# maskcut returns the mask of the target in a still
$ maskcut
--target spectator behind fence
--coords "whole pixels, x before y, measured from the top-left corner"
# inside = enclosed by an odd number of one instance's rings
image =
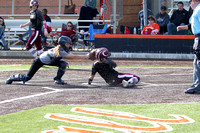
[[[42,12],[43,15],[45,20],[46,20],[47,30],[47,31],[50,35],[51,30],[52,32],[51,25],[51,19],[47,14],[48,10],[47,9],[43,9]],[[43,46],[46,46],[47,45],[46,41],[47,37],[45,37],[44,32],[44,26],[42,29],[42,38]]]
[[[148,25],[144,26],[143,31],[142,29],[142,34],[147,35],[155,35],[159,34],[160,30],[160,28],[158,24],[156,22],[156,18],[154,16],[150,15],[148,18]]]
[[[140,29],[143,29],[144,25],[144,18],[143,9],[138,13],[138,19],[140,23]],[[153,14],[151,10],[149,8],[147,11],[147,19],[149,15],[152,15],[153,17]],[[141,4],[142,8],[143,8],[143,1]]]
[[[94,17],[97,17],[95,16],[100,13],[97,11],[96,4],[96,0],[85,0],[85,2],[83,6],[81,7],[79,16],[78,20],[93,20]],[[78,25],[81,26],[87,26],[89,27],[90,24],[93,24],[93,22],[79,22]],[[79,31],[84,30],[84,31],[88,31],[88,28],[83,28],[79,28]]]
[[[10,50],[8,47],[8,45],[6,41],[5,40],[4,35],[4,31],[6,26],[5,25],[4,20],[1,16],[0,19],[0,42],[4,48],[3,50]]]
[[[85,6],[91,7],[92,8],[96,8],[97,2],[97,0],[85,0],[84,5]]]
[[[187,33],[186,29],[185,31],[179,31],[179,33],[177,33],[177,29],[176,31],[177,26],[181,26],[186,25],[189,23],[189,12],[187,11],[183,8],[184,6],[183,2],[178,2],[177,4],[178,10],[175,10],[172,15],[170,20],[170,24],[169,22],[167,26],[168,33],[169,35],[178,34],[187,34]]]
[[[169,22],[169,16],[166,11],[167,10],[166,6],[161,6],[160,11],[161,12],[156,15],[157,23],[159,25],[160,29],[160,34],[165,34],[163,33],[167,32],[167,25]]]

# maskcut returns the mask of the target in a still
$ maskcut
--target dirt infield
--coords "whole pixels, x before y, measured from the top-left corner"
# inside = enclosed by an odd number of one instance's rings
[[[53,81],[53,77],[55,76],[57,71],[56,69],[44,70],[39,70],[36,74],[31,81],[29,81],[25,86],[21,83],[16,82],[11,85],[6,85],[5,81],[9,76],[11,74],[26,73],[28,70],[18,71],[0,71],[1,76],[0,79],[0,115],[7,114],[51,104],[145,104],[168,103],[177,103],[200,102],[200,95],[187,95],[183,93],[192,83],[192,61],[166,61],[144,60],[115,60],[119,66],[133,66],[133,68],[116,68],[120,72],[126,72],[138,75],[141,79],[140,83],[134,87],[125,89],[120,86],[114,87],[109,87],[98,74],[96,76],[91,87],[87,85],[87,80],[91,72],[87,69],[71,70],[73,69],[67,70],[66,74],[63,76],[63,80],[67,81],[68,85],[55,85]],[[32,59],[0,59],[0,64],[31,64]],[[90,65],[93,63],[90,61],[82,61],[66,60],[71,65]],[[149,66],[160,66],[158,67],[147,67]],[[179,67],[181,66],[187,66],[185,67]]]

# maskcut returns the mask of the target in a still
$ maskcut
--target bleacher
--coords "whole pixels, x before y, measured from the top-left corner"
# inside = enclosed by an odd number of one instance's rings
[[[6,27],[4,35],[5,39],[8,43],[10,45],[14,45],[15,43],[15,42],[19,41],[19,37],[18,35],[28,32],[29,28],[30,27],[20,28],[20,24],[24,24],[28,22],[30,20],[28,19],[5,19],[4,22],[5,20]],[[93,23],[103,22],[103,21],[97,20],[85,20],[69,19],[52,19],[52,23],[51,24],[52,28],[52,32],[60,32],[61,30],[62,24],[65,23],[65,24],[69,21],[70,21],[75,25],[77,30],[80,28],[89,28],[89,26],[80,26],[79,27],[78,22],[95,22]],[[48,37],[47,40],[51,45],[52,42],[52,38]],[[107,23],[110,23],[110,20],[103,20]],[[54,37],[53,40],[55,41],[57,38]]]

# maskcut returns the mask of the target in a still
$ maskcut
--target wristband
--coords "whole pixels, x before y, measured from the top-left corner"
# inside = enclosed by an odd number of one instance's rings
[[[46,23],[42,24],[44,25],[44,29],[47,29],[47,24]]]

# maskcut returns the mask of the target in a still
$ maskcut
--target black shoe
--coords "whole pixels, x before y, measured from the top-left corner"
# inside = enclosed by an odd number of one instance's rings
[[[9,48],[5,48],[2,50],[8,51],[11,49]]]
[[[6,81],[6,84],[12,84],[12,81],[9,77]]]
[[[187,94],[200,94],[200,91],[195,90],[197,89],[192,89],[190,88],[184,92]]]

